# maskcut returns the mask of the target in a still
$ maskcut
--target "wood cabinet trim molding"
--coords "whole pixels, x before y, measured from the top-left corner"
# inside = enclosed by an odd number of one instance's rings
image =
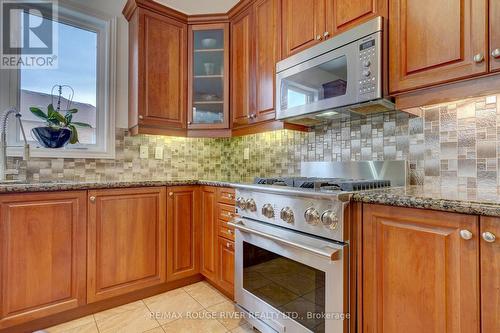
[[[86,247],[86,191],[69,191],[67,192],[6,194],[0,196],[1,222],[0,227],[0,330],[8,327],[76,308],[85,304],[86,294],[85,263]],[[51,232],[52,239],[43,240],[37,237],[48,237],[47,232]],[[24,255],[21,261],[11,257],[16,255]],[[23,295],[14,295],[21,286]],[[54,257],[50,251],[57,251],[58,256]],[[65,239],[70,249],[63,247]],[[70,271],[65,271],[62,267],[68,267],[69,263]],[[71,262],[53,262],[67,259]],[[44,214],[43,221],[36,220]],[[36,293],[28,288],[36,287]],[[28,228],[28,230],[16,230],[20,228]],[[9,277],[14,274],[13,282]],[[33,278],[38,281],[35,286]],[[18,220],[10,221],[17,216]],[[68,221],[69,225],[61,225]],[[47,216],[48,209],[51,215]],[[15,287],[8,284],[14,283]],[[14,226],[11,222],[17,222]],[[69,233],[70,239],[66,239]]]
[[[500,71],[500,57],[495,58],[492,53],[495,49],[500,49],[500,1],[490,0],[489,3],[489,43],[490,71]]]
[[[170,17],[174,19],[182,21],[187,23],[188,17],[186,14],[171,8],[163,5],[155,1],[149,0],[128,0],[122,12],[122,13],[128,21],[132,16],[137,8],[142,8],[159,14],[165,16]]]

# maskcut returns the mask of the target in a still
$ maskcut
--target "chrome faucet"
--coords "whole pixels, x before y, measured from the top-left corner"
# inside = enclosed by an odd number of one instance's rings
[[[28,161],[29,157],[29,151],[30,147],[27,141],[25,133],[21,119],[21,113],[12,107],[3,113],[0,123],[1,123],[1,128],[0,151],[0,182],[6,181],[7,169],[7,150],[8,146],[7,141],[7,126],[8,118],[11,114],[15,114],[15,116],[19,123],[24,142],[24,146],[23,159]]]

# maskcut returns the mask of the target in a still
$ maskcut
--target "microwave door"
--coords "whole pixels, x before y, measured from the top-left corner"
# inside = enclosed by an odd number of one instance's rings
[[[357,43],[352,43],[290,68],[277,74],[276,89],[278,93],[277,104],[277,119],[284,119],[305,114],[309,114],[357,103],[359,84],[359,64]]]

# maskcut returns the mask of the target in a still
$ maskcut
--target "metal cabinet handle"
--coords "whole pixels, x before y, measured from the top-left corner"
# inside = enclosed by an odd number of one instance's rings
[[[169,192],[169,196],[172,197],[174,193],[173,192]]]
[[[90,202],[95,203],[96,201],[96,197],[94,196],[90,196],[89,199]]]
[[[231,245],[228,241],[226,244],[226,248],[231,248]]]
[[[500,48],[497,48],[493,50],[491,54],[493,58],[497,59],[500,58]]]
[[[139,115],[138,118],[142,120],[144,117],[141,115]]]
[[[468,240],[472,239],[473,235],[469,230],[463,229],[464,230],[460,230],[460,234],[461,238],[465,240]]]
[[[229,235],[232,235],[233,233],[231,229],[228,229],[227,231]]]
[[[484,57],[482,53],[479,53],[475,55],[474,54],[473,61],[476,63],[482,63],[484,61]]]
[[[326,39],[329,35],[329,32],[327,31],[326,32],[325,31],[323,35]]]
[[[483,240],[489,243],[491,243],[495,242],[496,238],[495,234],[494,234],[490,232],[485,232],[481,234],[483,235],[482,236]]]
[[[190,121],[188,121],[188,125],[191,125],[193,123]]]
[[[322,38],[322,36],[318,34],[316,37],[316,40],[321,40]]]

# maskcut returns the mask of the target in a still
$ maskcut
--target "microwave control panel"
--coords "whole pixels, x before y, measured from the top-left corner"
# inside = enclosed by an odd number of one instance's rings
[[[381,41],[373,35],[360,41],[359,46],[359,95],[361,100],[368,100],[376,98],[379,93],[378,88],[378,71],[379,45],[376,43]]]

